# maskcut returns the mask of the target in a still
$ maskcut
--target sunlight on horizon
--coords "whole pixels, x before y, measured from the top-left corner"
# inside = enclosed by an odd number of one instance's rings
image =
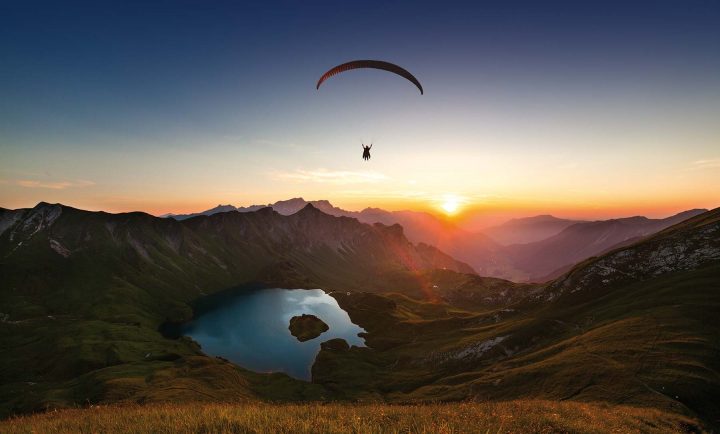
[[[446,195],[442,204],[441,207],[445,213],[449,216],[455,215],[458,211],[460,207],[461,203],[461,199],[454,195]]]

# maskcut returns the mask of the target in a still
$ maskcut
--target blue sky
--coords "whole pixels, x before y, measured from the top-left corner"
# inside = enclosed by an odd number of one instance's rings
[[[392,208],[431,207],[451,195],[469,206],[528,212],[560,209],[570,214],[639,212],[660,213],[691,206],[718,206],[720,156],[720,3],[711,1],[559,2],[255,2],[5,2],[0,7],[0,206],[31,206],[39,200],[110,210],[185,211],[228,202],[236,204],[263,203],[294,196],[329,199],[352,209],[374,204]],[[358,57],[395,61],[417,75],[426,90],[424,97],[400,78],[377,71],[354,71],[332,78],[316,92],[316,78],[333,65]],[[370,164],[361,160],[360,140],[376,142]]]

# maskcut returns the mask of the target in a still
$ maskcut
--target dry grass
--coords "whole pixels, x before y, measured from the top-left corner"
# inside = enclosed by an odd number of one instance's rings
[[[261,403],[239,404],[160,404],[150,405],[96,406],[86,409],[71,409],[13,418],[0,422],[0,432],[5,433],[274,433],[462,433],[468,432],[487,433],[517,433],[521,432],[550,433],[560,432],[605,433],[652,433],[685,432],[696,426],[696,421],[677,415],[665,413],[652,409],[569,402],[527,401],[409,405],[359,404],[284,404],[278,405]]]

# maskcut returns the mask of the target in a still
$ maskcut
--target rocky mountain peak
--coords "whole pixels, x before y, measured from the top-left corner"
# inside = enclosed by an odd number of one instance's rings
[[[297,214],[298,214],[305,215],[303,214],[312,215],[325,214],[319,209],[311,203],[307,203]]]

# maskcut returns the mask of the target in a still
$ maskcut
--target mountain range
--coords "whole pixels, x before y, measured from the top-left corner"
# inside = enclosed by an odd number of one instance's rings
[[[308,203],[297,213],[286,216],[266,207],[253,212],[226,212],[179,221],[157,218],[140,212],[119,214],[93,213],[55,204],[40,203],[32,209],[4,210],[0,211],[0,250],[4,256],[4,264],[22,260],[27,255],[40,259],[47,269],[41,275],[50,278],[53,270],[49,267],[63,257],[61,274],[69,264],[92,262],[97,273],[101,270],[120,279],[131,271],[124,269],[130,265],[151,275],[169,281],[184,280],[184,287],[197,278],[192,273],[208,274],[221,284],[263,280],[266,275],[301,275],[307,284],[330,285],[337,277],[337,269],[353,271],[354,276],[342,276],[342,282],[352,281],[366,289],[376,277],[401,271],[445,269],[472,274],[471,267],[454,259],[433,247],[422,243],[415,245],[408,241],[400,225],[364,224],[352,218],[329,216]],[[107,251],[105,256],[95,256],[96,251]],[[317,258],[322,258],[321,267],[316,266]],[[15,283],[21,284],[27,275]]]
[[[362,223],[352,218],[331,216],[310,205],[287,217],[268,208],[246,213],[228,212],[176,221],[138,213],[111,214],[42,203],[31,209],[0,211],[0,415],[87,403],[270,400],[380,400],[394,402],[537,399],[631,405],[696,416],[712,428],[720,419],[716,401],[720,393],[720,234],[720,209],[699,214],[639,240],[585,260],[547,284],[522,284],[475,275],[470,267],[429,246],[410,243],[400,226]],[[253,373],[220,359],[207,356],[190,338],[169,338],[158,332],[163,324],[192,318],[194,303],[210,295],[245,285],[322,288],[333,296],[356,324],[364,327],[367,347],[349,347],[342,342],[325,342],[314,363],[310,384],[279,374]]]
[[[543,240],[555,235],[559,233],[568,227],[581,222],[580,220],[575,220],[558,218],[551,215],[539,215],[537,216],[512,219],[500,225],[485,228],[482,232],[498,243],[504,246],[515,244],[525,244]]]
[[[625,243],[636,241],[681,221],[706,211],[702,209],[689,210],[664,219],[651,219],[641,216],[600,221],[582,221],[556,218],[550,215],[513,219],[501,225],[488,228],[481,232],[468,231],[447,220],[426,212],[410,211],[388,211],[377,208],[367,208],[358,212],[344,210],[334,206],[328,200],[306,201],[300,197],[265,205],[256,205],[238,208],[231,205],[221,205],[200,213],[170,216],[178,220],[229,211],[252,212],[266,206],[283,215],[293,214],[309,204],[329,215],[351,217],[365,223],[400,224],[409,241],[432,245],[473,267],[480,275],[518,281],[547,281],[558,276],[579,262]]]
[[[630,244],[689,218],[699,215],[707,211],[703,209],[693,209],[662,219],[651,219],[640,216],[601,221],[583,222],[572,224],[553,236],[533,243],[511,245],[506,247],[505,253],[517,267],[528,273],[529,280],[546,281],[559,276],[576,264],[590,257],[598,255],[621,246]]]

